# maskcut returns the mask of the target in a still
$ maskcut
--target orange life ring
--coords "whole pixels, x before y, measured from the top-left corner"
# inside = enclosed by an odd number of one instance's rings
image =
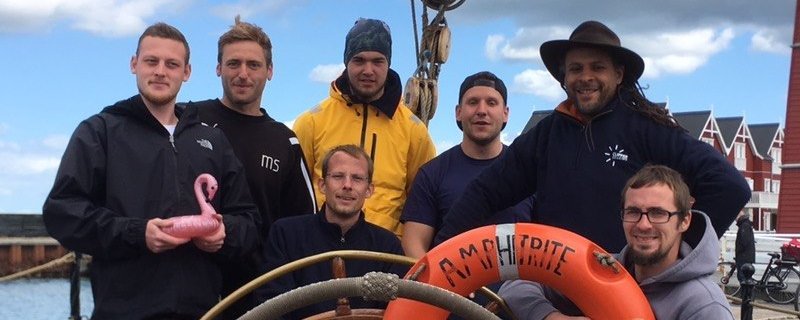
[[[417,274],[416,280],[447,289],[464,296],[485,285],[507,280],[522,279],[540,282],[557,290],[574,302],[585,315],[593,319],[655,319],[648,301],[636,282],[624,268],[611,268],[600,263],[595,254],[607,252],[580,235],[558,228],[537,224],[519,223],[487,226],[471,230],[448,240],[432,249],[411,268],[405,278]],[[398,299],[390,302],[384,314],[386,319],[446,319],[448,311],[415,301],[404,299]]]

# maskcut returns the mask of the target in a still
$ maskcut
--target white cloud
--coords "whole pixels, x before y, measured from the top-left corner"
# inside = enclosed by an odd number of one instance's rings
[[[505,59],[514,60],[531,60],[539,58],[539,50],[538,46],[511,47],[508,43],[501,49],[501,54]]]
[[[560,85],[547,70],[536,70],[528,69],[514,76],[513,87],[512,87],[514,91],[539,96],[550,101],[558,101],[564,98],[565,94]]]
[[[567,28],[558,26],[553,27],[549,26],[545,27],[521,28],[517,30],[513,38],[509,39],[502,35],[497,34],[488,36],[485,45],[486,56],[492,60],[510,60],[533,61],[538,61],[540,57],[539,52],[539,47],[542,42],[553,39],[560,39],[568,37],[571,31]]]
[[[104,36],[115,37],[134,35],[140,34],[147,24],[145,20],[151,17],[158,11],[160,15],[166,12],[178,12],[182,10],[187,0],[64,0],[30,1],[0,0],[0,32],[26,32],[37,31],[50,28],[62,21],[67,21],[73,28]]]
[[[344,71],[345,67],[342,63],[338,64],[319,65],[313,68],[309,75],[309,79],[315,82],[324,83],[329,83],[337,78]]]
[[[54,19],[56,9],[61,1],[28,1],[0,0],[0,32],[17,31],[22,31],[32,28],[36,28],[47,23],[49,19]]]
[[[699,27],[684,31],[666,31],[660,30],[644,32],[638,31],[626,33],[623,39],[623,46],[636,52],[642,56],[646,65],[644,77],[654,78],[669,74],[689,74],[707,63],[712,56],[728,48],[735,35],[734,29],[730,27],[721,28]],[[488,59],[514,61],[519,60],[540,62],[539,47],[543,42],[555,39],[567,39],[572,30],[562,26],[519,28],[511,39],[498,34],[487,37],[485,48]],[[527,71],[517,76],[523,92],[532,93],[553,99],[561,96],[561,90],[552,88],[544,91],[536,87],[545,85],[533,71]],[[764,51],[774,50],[780,46],[768,29],[756,34],[753,40],[754,46]]]
[[[0,140],[0,212],[35,213],[41,212],[41,205],[52,186],[63,152],[69,140],[69,135],[52,135],[41,138],[35,138],[28,140]]]
[[[70,136],[66,135],[52,135],[47,137],[42,140],[42,145],[49,148],[59,151],[65,150],[66,146],[69,142]]]
[[[506,41],[505,37],[502,35],[488,35],[485,45],[485,53],[488,59],[493,60],[498,60],[499,58],[498,48]]]
[[[292,127],[293,129],[293,125],[296,119],[294,119],[292,120],[283,122],[287,127],[291,129]]]
[[[694,71],[707,63],[712,56],[728,48],[735,35],[733,29],[729,28],[718,30],[710,28],[702,28],[683,32],[668,32],[655,35],[639,34],[628,37],[625,46],[639,53],[645,60],[645,78],[656,78],[665,74],[686,74]]]
[[[783,39],[782,35],[774,30],[762,29],[756,32],[751,38],[751,47],[753,50],[789,55],[791,51],[790,47],[786,45],[786,43],[782,41]]]
[[[15,175],[30,175],[42,173],[50,170],[55,171],[58,167],[60,163],[60,157],[52,155],[16,153],[4,152],[0,152],[0,174]]]
[[[33,175],[50,172],[54,174],[60,163],[61,156],[68,142],[69,136],[61,135],[52,135],[38,141],[6,141],[0,140],[0,179],[4,180],[15,177]]]

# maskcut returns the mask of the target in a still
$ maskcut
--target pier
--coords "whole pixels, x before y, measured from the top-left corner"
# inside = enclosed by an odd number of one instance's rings
[[[70,252],[64,248],[54,239],[49,237],[44,227],[41,214],[0,214],[0,277],[5,276],[33,268],[58,259]],[[41,277],[65,277],[69,275],[70,266],[67,262],[35,273],[32,276]]]

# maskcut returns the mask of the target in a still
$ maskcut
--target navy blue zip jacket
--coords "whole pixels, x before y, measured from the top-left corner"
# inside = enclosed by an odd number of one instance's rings
[[[325,216],[324,209],[315,214],[307,214],[279,219],[272,226],[269,232],[269,241],[265,244],[267,255],[267,270],[272,270],[293,261],[324,252],[338,250],[364,250],[404,255],[399,239],[391,232],[366,221],[362,211],[357,222],[344,234],[338,225],[328,222]],[[333,279],[331,262],[314,264],[269,282],[255,292],[259,303],[296,288],[318,282]],[[409,267],[385,262],[352,259],[344,261],[347,277],[358,277],[372,271],[394,273],[403,278]],[[300,319],[335,309],[337,302],[332,300],[308,306],[285,315],[283,319]],[[386,302],[366,301],[359,297],[350,297],[350,305],[352,309],[369,308],[385,308]]]
[[[681,173],[695,199],[694,208],[707,213],[718,236],[723,234],[750,198],[751,191],[742,174],[726,160],[722,154],[711,146],[688,135],[684,130],[660,124],[627,106],[617,97],[599,114],[583,122],[565,112],[570,107],[563,104],[528,132],[515,139],[503,156],[482,172],[478,178],[473,180],[445,217],[442,228],[435,238],[436,245],[457,234],[485,224],[490,213],[504,209],[535,193],[538,211],[533,214],[533,222],[564,228],[588,238],[610,252],[618,252],[626,243],[620,220],[621,192],[626,181],[647,163],[665,165]]]
[[[221,278],[217,260],[246,255],[255,248],[260,217],[250,197],[242,168],[222,131],[199,124],[196,107],[175,108],[179,120],[172,136],[149,112],[140,96],[136,95],[106,108],[100,113],[81,122],[72,136],[62,159],[53,188],[44,205],[43,217],[48,233],[68,249],[92,255],[93,259],[90,271],[95,307],[93,319],[140,319],[169,315],[181,315],[197,319],[218,301]],[[219,189],[211,204],[223,217],[226,235],[223,247],[213,254],[198,250],[191,241],[172,250],[156,254],[148,249],[145,242],[146,222],[151,219],[199,213],[200,209],[193,191],[194,179],[201,173],[210,173],[218,180]]]

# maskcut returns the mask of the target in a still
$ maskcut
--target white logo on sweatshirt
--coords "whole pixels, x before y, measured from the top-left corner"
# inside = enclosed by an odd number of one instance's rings
[[[196,140],[196,141],[200,146],[213,150],[213,146],[210,141],[209,141],[205,139],[198,139],[200,140]]]
[[[628,162],[628,156],[625,152],[625,150],[621,148],[617,145],[614,145],[612,149],[611,145],[606,148],[610,151],[603,154],[607,156],[606,163],[610,162],[612,166],[615,166],[616,161],[623,161]]]

